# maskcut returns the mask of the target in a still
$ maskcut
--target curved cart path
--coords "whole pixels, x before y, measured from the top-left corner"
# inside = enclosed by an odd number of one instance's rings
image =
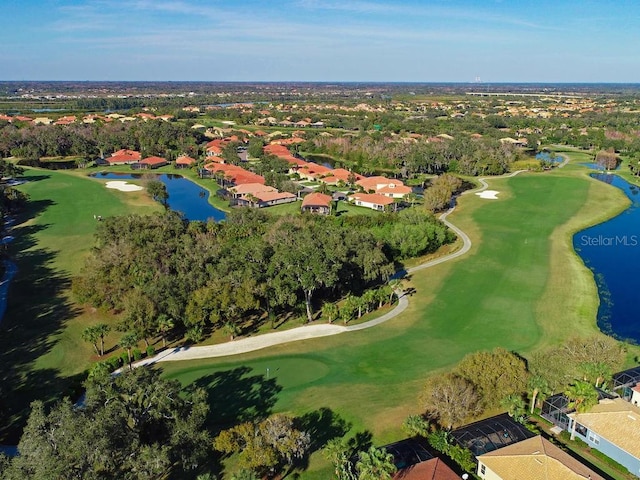
[[[176,361],[221,357],[241,354],[295,341],[317,338],[371,328],[387,321],[402,313],[410,304],[407,296],[400,290],[398,304],[389,312],[375,319],[361,324],[350,326],[342,326],[334,324],[328,324],[308,325],[279,332],[268,333],[235,340],[226,343],[207,346],[184,346],[166,350],[153,357],[136,362],[134,366],[153,364],[157,362]],[[472,243],[467,234],[446,219],[455,209],[455,204],[449,209],[438,217],[463,240],[462,248],[444,256],[407,269],[399,274],[406,273],[411,273],[435,266],[462,256],[470,250]],[[520,170],[502,176],[478,178],[481,187],[463,193],[478,193],[489,188],[485,178],[495,179],[512,177],[527,170]]]

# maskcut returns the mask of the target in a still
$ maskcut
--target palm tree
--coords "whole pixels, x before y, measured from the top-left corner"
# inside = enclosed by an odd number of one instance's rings
[[[168,333],[174,328],[175,324],[173,319],[164,314],[160,314],[158,318],[157,323],[157,328],[162,338],[163,346],[164,349],[166,346],[166,338]]]
[[[502,399],[501,404],[502,407],[507,409],[508,415],[513,418],[520,423],[524,423],[523,422],[526,416],[526,411],[525,402],[521,396],[517,394],[509,394]]]
[[[104,354],[104,337],[111,331],[110,326],[104,323],[100,323],[95,326],[96,333],[98,334],[100,341],[100,355],[103,356]]]
[[[230,341],[234,340],[235,336],[239,335],[241,331],[240,327],[235,323],[231,321],[227,321],[224,325],[223,328],[223,332],[228,335],[230,336]]]
[[[398,298],[402,295],[403,291],[402,290],[403,284],[402,279],[401,279],[395,278],[397,279],[391,279],[388,283],[388,284],[391,288],[391,292],[389,298],[389,303],[391,304],[393,300],[393,296],[394,294],[399,297]]]
[[[123,336],[120,341],[120,345],[127,350],[128,358],[128,362],[131,369],[131,363],[132,357],[131,353],[132,349],[138,344],[138,338],[135,332],[131,332],[124,335]]]
[[[359,453],[359,459],[356,464],[356,469],[358,473],[358,480],[391,480],[397,469],[394,463],[393,455],[384,450],[371,446],[368,451]]]
[[[529,377],[528,383],[528,387],[531,393],[530,394],[531,401],[530,408],[530,413],[533,414],[536,404],[536,402],[539,396],[545,396],[549,393],[550,389],[549,385],[546,379],[539,375],[533,375]]]
[[[377,297],[375,290],[369,289],[364,292],[361,298],[365,309],[365,313],[369,313],[371,309],[374,305],[376,301],[376,297]]]
[[[95,325],[91,326],[85,328],[82,333],[82,338],[93,345],[97,355],[101,355],[98,349],[97,342],[100,337],[100,335]]]
[[[583,380],[593,383],[598,388],[602,382],[611,377],[612,373],[611,367],[607,363],[599,361],[594,362],[585,362],[580,364],[579,368],[583,375]]]
[[[598,403],[598,394],[594,386],[587,382],[581,381],[576,381],[574,384],[570,385],[564,394],[569,400],[568,407],[574,409],[579,414],[587,411]],[[571,440],[575,439],[575,427],[577,422],[577,418],[574,418],[572,424]]]
[[[336,304],[329,302],[325,302],[322,307],[321,311],[322,317],[327,318],[328,322],[331,323],[337,318],[339,314],[339,310]]]

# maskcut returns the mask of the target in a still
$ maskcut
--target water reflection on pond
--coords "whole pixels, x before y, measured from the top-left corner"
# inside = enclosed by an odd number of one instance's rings
[[[209,196],[209,192],[190,180],[179,175],[169,174],[150,174],[101,172],[93,175],[94,177],[102,179],[119,180],[140,179],[145,175],[154,175],[159,180],[165,184],[169,195],[169,205],[172,210],[182,212],[186,218],[192,221],[206,221],[210,219],[217,221],[223,220],[226,217],[224,212],[215,208],[208,202]]]

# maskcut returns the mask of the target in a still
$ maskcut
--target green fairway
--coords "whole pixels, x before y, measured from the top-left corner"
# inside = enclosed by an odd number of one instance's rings
[[[11,233],[15,238],[10,247],[10,252],[18,266],[18,273],[11,284],[7,311],[1,327],[0,342],[0,384],[2,403],[8,418],[14,420],[24,413],[31,400],[59,398],[62,393],[71,395],[74,384],[74,376],[84,371],[92,359],[92,346],[81,340],[81,332],[86,325],[114,320],[103,312],[79,308],[70,297],[70,279],[82,266],[85,255],[94,243],[93,235],[98,222],[93,215],[107,216],[124,214],[130,211],[149,212],[162,210],[143,192],[125,193],[106,189],[104,183],[75,174],[56,171],[29,169],[24,173],[28,182],[18,188],[31,196],[26,209],[19,215]],[[14,441],[15,430],[8,431],[4,420],[0,432],[0,440],[8,437]],[[107,340],[107,347],[113,346],[115,334]]]
[[[458,210],[449,218],[470,235],[474,244],[471,251],[461,258],[415,274],[411,284],[415,289],[409,308],[399,318],[370,330],[286,345],[233,358],[161,364],[167,376],[189,383],[200,378],[232,378],[236,381],[214,382],[211,401],[214,413],[221,399],[240,398],[267,382],[275,381],[278,388],[270,390],[274,409],[299,414],[326,407],[351,423],[353,432],[369,429],[377,443],[395,440],[402,436],[400,426],[407,414],[419,412],[419,392],[427,376],[438,369],[450,366],[469,352],[500,346],[526,354],[543,344],[557,343],[575,333],[595,332],[597,300],[589,272],[578,261],[571,249],[570,239],[572,231],[609,214],[624,205],[624,199],[605,185],[589,179],[580,167],[560,171],[489,180],[490,188],[500,191],[497,201],[484,200],[472,194],[460,198]],[[326,463],[317,455],[303,478],[326,478]],[[304,375],[299,370],[306,368],[314,370]],[[213,385],[204,380],[203,386]]]

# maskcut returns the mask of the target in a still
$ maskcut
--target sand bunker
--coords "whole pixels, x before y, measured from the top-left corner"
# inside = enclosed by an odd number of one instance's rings
[[[131,184],[125,181],[110,181],[106,183],[106,188],[116,189],[120,191],[126,192],[137,191],[143,190],[143,187],[137,185]]]
[[[483,190],[485,191],[475,193],[481,198],[486,199],[498,199],[497,196],[500,192],[492,190]]]

